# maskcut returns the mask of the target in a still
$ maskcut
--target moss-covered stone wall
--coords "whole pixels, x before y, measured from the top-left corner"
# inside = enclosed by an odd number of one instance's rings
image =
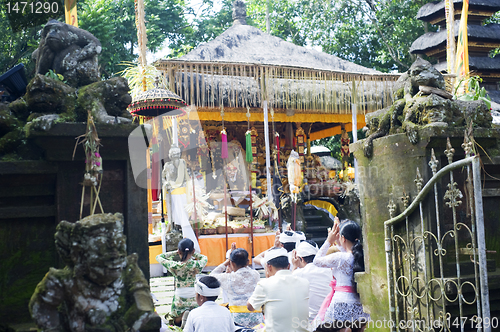
[[[389,320],[389,309],[384,234],[384,221],[390,218],[387,206],[391,197],[397,200],[405,189],[408,192],[412,190],[416,167],[424,169],[426,161],[426,146],[428,141],[423,139],[416,145],[412,145],[405,134],[399,134],[382,137],[374,141],[373,157],[370,159],[365,157],[362,150],[363,140],[351,145],[354,154],[358,161],[358,168],[360,191],[361,213],[363,224],[363,234],[366,272],[356,276],[357,283],[364,307],[371,314],[371,318],[374,322]],[[387,322],[385,327],[369,329],[375,331],[389,331]]]
[[[47,266],[57,266],[57,254],[52,240],[55,232],[54,218],[25,218],[12,220],[2,220],[0,231],[0,299],[0,318],[1,322],[20,323],[30,322],[31,318],[27,309],[29,300],[36,286],[48,271]]]
[[[0,323],[7,325],[32,323],[27,304],[37,285],[48,271],[50,267],[63,268],[62,263],[56,252],[54,240],[56,226],[62,219],[73,223],[79,219],[85,156],[81,147],[77,147],[74,161],[72,160],[75,138],[85,132],[85,123],[73,124],[56,124],[49,132],[33,132],[29,139],[42,150],[45,161],[30,161],[0,162],[0,300]],[[129,160],[128,145],[128,135],[136,126],[120,126],[104,125],[98,127],[102,145],[100,152],[103,158],[104,170],[100,198],[105,212],[119,212],[123,214],[125,222],[124,231],[127,238],[127,254],[138,253],[138,265],[149,280],[149,261],[147,205],[146,191],[135,184]],[[87,196],[84,202],[84,216],[89,214],[89,191],[87,187]]]

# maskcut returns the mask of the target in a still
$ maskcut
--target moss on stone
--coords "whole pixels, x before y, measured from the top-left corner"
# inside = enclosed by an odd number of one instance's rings
[[[26,102],[31,113],[53,114],[54,113],[59,114],[73,111],[76,105],[75,89],[60,81],[52,78],[37,74],[27,86],[27,92],[25,96]]]
[[[404,87],[400,87],[394,94],[394,98],[397,100],[398,99],[404,98]]]
[[[2,110],[0,110],[0,137],[15,129],[16,129],[22,126],[22,123],[6,109]]]
[[[99,118],[98,113],[104,108],[108,116],[130,117],[130,114],[125,110],[132,100],[128,93],[129,89],[127,81],[122,77],[116,77],[105,81],[96,82],[81,88],[78,91],[78,97],[76,110],[75,110],[77,121],[85,121],[87,117],[87,112],[90,111],[95,118]]]
[[[0,154],[6,154],[14,151],[22,142],[21,143],[21,139],[23,136],[22,131],[17,129],[12,131],[11,131],[2,137],[0,139]]]
[[[20,98],[9,104],[9,108],[13,115],[17,117],[19,120],[24,121],[26,120],[30,113],[28,107],[28,106],[24,98]]]

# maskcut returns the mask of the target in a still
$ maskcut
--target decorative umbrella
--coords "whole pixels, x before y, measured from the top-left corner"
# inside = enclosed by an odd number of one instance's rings
[[[170,91],[165,89],[155,88],[142,92],[137,99],[129,105],[128,110],[133,116],[142,116],[153,117],[167,113],[172,116],[181,115],[186,114],[183,108],[188,105],[183,101],[181,97]]]

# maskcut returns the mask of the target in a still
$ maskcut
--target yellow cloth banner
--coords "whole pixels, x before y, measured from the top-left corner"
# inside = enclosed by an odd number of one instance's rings
[[[68,24],[73,26],[78,27],[77,10],[77,0],[65,0],[65,22]]]
[[[172,195],[179,195],[186,194],[187,192],[186,187],[178,187],[180,188],[176,188],[173,190],[171,192]]]
[[[469,0],[464,0],[463,3],[462,13],[460,23],[458,34],[457,47],[457,55],[455,61],[455,73],[457,77],[456,85],[463,79],[468,77],[469,71],[468,39],[467,24],[468,18],[468,14]],[[465,84],[462,91],[458,91],[462,94],[467,92],[467,87]]]
[[[333,204],[330,203],[326,201],[318,200],[313,200],[303,203],[306,204],[310,204],[319,208],[325,209],[326,210],[332,214],[334,216],[336,216],[338,212]]]
[[[249,311],[247,307],[245,306],[229,306],[229,309],[231,313],[261,313],[262,311],[262,309],[260,309],[253,311]]]

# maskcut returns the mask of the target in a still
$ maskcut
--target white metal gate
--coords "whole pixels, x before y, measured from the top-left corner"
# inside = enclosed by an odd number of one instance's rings
[[[447,148],[444,152],[448,159],[448,165],[438,171],[438,162],[432,149],[430,164],[433,176],[425,185],[417,167],[415,182],[418,194],[410,203],[410,198],[405,194],[402,198],[404,211],[395,217],[396,206],[392,198],[388,206],[391,219],[385,221],[385,240],[390,313],[392,331],[480,331],[489,332],[498,325],[497,318],[490,317],[486,255],[479,156],[471,156],[472,142],[462,144],[466,154],[464,159],[453,162],[454,151],[448,138]],[[454,179],[454,170],[461,170],[466,178],[463,194]],[[439,196],[438,186],[442,184],[442,178],[447,182],[445,195]],[[468,213],[457,218],[459,208],[466,208]]]

